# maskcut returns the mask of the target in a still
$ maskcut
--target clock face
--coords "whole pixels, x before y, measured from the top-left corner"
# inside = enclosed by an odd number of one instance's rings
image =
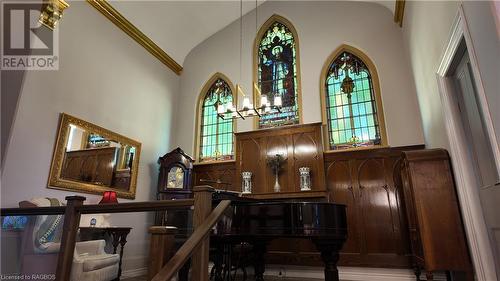
[[[184,182],[184,172],[182,168],[178,167],[172,167],[168,173],[167,188],[174,188],[181,189],[185,186],[183,184]]]

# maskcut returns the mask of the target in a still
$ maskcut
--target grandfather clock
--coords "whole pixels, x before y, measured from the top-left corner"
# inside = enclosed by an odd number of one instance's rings
[[[193,159],[182,151],[179,147],[159,158],[158,162],[160,165],[157,193],[157,200],[165,200],[186,199],[192,197],[192,179]],[[179,227],[183,227],[187,222],[187,218],[178,214],[182,211],[176,211],[176,215],[174,216],[173,212],[160,212],[156,212],[155,225],[171,225]]]

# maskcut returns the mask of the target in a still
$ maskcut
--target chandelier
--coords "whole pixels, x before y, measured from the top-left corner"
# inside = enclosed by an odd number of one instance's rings
[[[260,117],[271,114],[281,113],[283,102],[281,95],[274,95],[272,103],[265,94],[262,94],[257,84],[254,81],[253,85],[252,98],[257,97],[257,99],[253,99],[253,101],[258,102],[258,105],[252,103],[251,99],[247,97],[239,84],[236,85],[236,96],[240,95],[243,96],[243,101],[241,106],[239,109],[231,102],[224,104],[218,101],[215,104],[218,117],[222,119],[244,119],[248,117],[253,117],[257,116]],[[243,0],[240,0],[240,19],[239,23],[240,31],[240,48],[239,52],[240,60],[240,82],[241,80],[242,54],[242,42],[243,38],[242,21],[243,14],[242,5]],[[257,34],[258,6],[257,0],[255,2],[255,16],[256,32]]]
[[[243,98],[242,106],[238,109],[234,106],[232,102],[227,103],[226,105],[220,102],[216,102],[217,108],[217,112],[218,116],[222,119],[244,119],[248,117],[254,117],[256,116],[261,117],[265,115],[272,114],[281,113],[282,103],[282,96],[275,95],[272,104],[266,95],[262,95],[259,90],[257,84],[254,83],[254,92],[260,97],[258,107],[251,102],[250,98],[245,95],[241,88],[239,84],[236,85],[236,95],[241,94]]]

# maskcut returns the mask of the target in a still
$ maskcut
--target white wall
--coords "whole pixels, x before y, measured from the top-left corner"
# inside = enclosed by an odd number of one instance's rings
[[[56,71],[27,71],[19,103],[19,107],[13,127],[11,142],[8,149],[2,179],[1,202],[2,207],[15,207],[19,201],[37,197],[55,197],[60,199],[77,193],[47,189],[47,182],[60,112],[65,112],[136,140],[142,143],[142,148],[138,175],[136,201],[150,200],[154,198],[157,179],[157,159],[170,149],[175,100],[179,87],[179,77],[176,75],[85,1],[71,2],[58,28],[60,32],[60,69]],[[148,249],[148,235],[146,231],[152,217],[143,213],[132,214],[112,215],[111,220],[114,226],[132,226],[134,229],[129,237],[124,259],[124,270],[143,267]],[[101,197],[96,195],[80,194],[87,197],[87,202],[96,203]],[[129,201],[120,198],[120,202]]]
[[[422,116],[422,121],[425,138],[425,142],[428,147],[438,147],[449,148],[442,112],[442,106],[436,80],[436,72],[440,62],[441,56],[448,41],[452,23],[458,10],[459,1],[406,1],[405,12],[403,27],[403,32],[411,61],[411,66],[413,73],[416,86],[418,99]]]
[[[393,17],[388,9],[373,3],[326,1],[322,2],[276,1],[267,1],[258,8],[259,26],[274,14],[283,16],[292,22],[298,33],[299,40],[303,104],[303,122],[308,123],[321,121],[319,80],[321,70],[328,56],[339,46],[344,43],[352,45],[366,53],[372,60],[377,68],[379,76],[389,145],[396,146],[419,144],[424,142],[419,111],[409,61],[404,47],[401,29],[393,21]],[[234,22],[224,29],[210,37],[192,50],[185,60],[183,73],[181,77],[181,92],[179,105],[185,113],[177,123],[175,143],[181,146],[187,153],[193,153],[196,102],[204,83],[216,72],[221,72],[227,75],[235,84],[241,81],[243,89],[250,94],[253,76],[252,55],[253,43],[255,35],[255,15],[253,11],[244,17],[243,28],[243,60],[241,80],[239,78],[239,21]],[[253,130],[253,122],[238,120],[238,131]]]

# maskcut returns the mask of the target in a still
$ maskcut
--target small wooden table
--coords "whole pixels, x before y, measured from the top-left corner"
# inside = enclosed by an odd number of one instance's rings
[[[80,227],[80,241],[98,240],[103,239],[107,241],[111,241],[111,245],[113,246],[113,254],[116,254],[117,252],[118,245],[120,245],[120,252],[119,267],[118,276],[117,280],[119,280],[121,275],[122,269],[121,270],[123,253],[125,244],[128,243],[126,239],[132,228],[130,227]]]

